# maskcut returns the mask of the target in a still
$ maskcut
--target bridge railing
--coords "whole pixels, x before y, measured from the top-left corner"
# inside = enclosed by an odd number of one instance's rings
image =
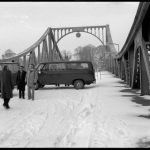
[[[140,2],[134,21],[128,36],[124,45],[120,52],[119,52],[113,60],[115,65],[115,70],[116,70],[114,74],[123,80],[133,89],[137,89],[141,91],[141,95],[150,95],[150,37],[150,29],[149,25],[150,21],[149,22],[150,6],[150,2]],[[112,69],[111,72],[113,72]]]

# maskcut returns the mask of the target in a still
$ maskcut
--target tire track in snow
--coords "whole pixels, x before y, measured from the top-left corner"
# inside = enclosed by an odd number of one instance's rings
[[[95,100],[95,105],[92,104],[93,107],[94,105],[93,119],[93,127],[91,133],[90,140],[89,138],[89,143],[87,147],[130,147],[134,145],[132,142],[132,136],[128,130],[128,125],[123,121],[125,120],[118,119],[117,116],[115,116],[106,112],[105,111],[105,105],[103,107],[103,103],[106,104],[101,100],[105,100],[106,97],[107,99],[107,94],[105,94],[105,90],[103,95],[103,90],[101,95],[99,94],[100,90],[99,88],[95,88],[98,90],[93,91],[95,93],[93,93]],[[101,84],[102,87],[103,83],[103,81]],[[99,84],[98,81],[97,84]],[[110,84],[109,82],[108,84]],[[103,109],[104,107],[104,111]],[[105,86],[106,88],[106,85]]]
[[[92,124],[91,120],[91,116],[95,105],[92,103],[94,103],[93,98],[94,100],[96,99],[95,97],[96,95],[93,97],[92,91],[88,92],[90,93],[84,93],[81,97],[79,102],[75,106],[73,103],[69,103],[70,113],[71,123],[70,121],[70,126],[65,134],[58,137],[55,144],[55,147],[75,147],[80,144],[78,142],[80,141],[77,139],[82,137],[80,135],[84,136],[86,135],[86,140],[83,141],[82,145],[87,146],[88,146],[89,141],[91,133]],[[89,132],[87,133],[85,134],[85,132]]]
[[[30,113],[24,117],[19,121],[14,124],[11,128],[7,130],[2,133],[1,132],[0,141],[0,147],[19,147],[24,147],[28,144],[30,140],[33,135],[37,134],[42,127],[47,117],[47,113],[43,110],[45,109],[40,108],[40,109],[34,111]]]
[[[95,111],[94,109],[93,120],[93,130],[91,136],[91,137],[88,148],[89,147],[129,147],[133,146],[131,139],[131,136],[127,129],[128,129],[127,125],[123,120],[116,118],[117,117],[112,115],[106,114],[105,115],[102,109],[103,108],[101,102],[102,101],[97,101]]]
[[[129,136],[130,135],[127,131],[126,125],[120,120],[114,119],[115,118],[111,118],[104,116],[105,120],[98,120],[100,121],[95,123],[95,124],[93,133],[91,137],[91,144],[90,142],[89,147],[131,147],[132,145]]]

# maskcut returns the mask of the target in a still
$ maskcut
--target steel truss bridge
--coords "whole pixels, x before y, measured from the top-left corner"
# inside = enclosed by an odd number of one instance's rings
[[[109,25],[106,25],[102,26],[92,26],[78,27],[74,27],[54,28],[47,28],[47,29],[43,35],[32,45],[31,46],[20,53],[14,56],[2,59],[0,62],[19,62],[19,64],[24,65],[27,71],[29,64],[33,64],[36,65],[42,62],[51,61],[58,61],[63,60],[63,57],[60,50],[59,51],[58,42],[61,40],[66,36],[72,33],[76,33],[76,35],[80,35],[80,31],[81,32],[87,33],[93,36],[99,40],[100,44],[104,46],[107,50],[107,56],[110,52],[114,55],[117,53],[115,49],[114,45],[112,45],[113,42],[111,36]]]
[[[112,59],[112,63],[110,64],[109,65],[108,70],[114,74],[118,77],[125,81],[125,83],[129,85],[132,89],[138,89],[141,91],[141,95],[150,95],[150,3],[148,2],[140,2],[137,11],[134,21],[124,45],[120,52]],[[113,64],[113,66],[110,65]]]
[[[121,79],[133,89],[137,89],[141,90],[141,95],[150,95],[150,6],[150,2],[140,2],[135,16],[134,21],[127,38],[125,43],[122,49],[117,54],[111,35],[109,25],[99,26],[72,27],[56,28],[48,28],[42,36],[31,46],[15,56],[8,58],[0,60],[1,62],[12,61],[21,63],[28,69],[29,64],[37,64],[41,62],[51,61],[55,61],[64,60],[58,46],[58,42],[62,39],[69,34],[76,32],[77,33],[84,32],[92,35],[99,40],[101,45],[105,47],[107,53],[105,53],[104,61],[106,69],[114,74]]]

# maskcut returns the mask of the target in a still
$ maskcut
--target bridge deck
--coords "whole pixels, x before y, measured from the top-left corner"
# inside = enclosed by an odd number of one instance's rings
[[[26,94],[26,99],[18,99],[18,92],[15,88],[14,92],[13,90],[14,96],[10,101],[10,110],[5,110],[2,105],[2,101],[0,101],[0,118],[1,122],[0,127],[0,147],[145,147],[149,146],[150,132],[149,126],[150,122],[149,112],[150,106],[150,97],[146,96],[140,97],[139,91],[134,91],[127,87],[120,78],[115,78],[110,72],[102,72],[100,77],[98,77],[96,85],[91,85],[87,86],[82,90],[76,90],[72,87],[65,87],[62,85],[59,87],[51,86],[47,86],[35,92],[35,101],[27,100],[27,91]]]

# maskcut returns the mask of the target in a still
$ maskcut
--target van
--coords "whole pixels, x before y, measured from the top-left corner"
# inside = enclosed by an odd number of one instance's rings
[[[1,86],[1,73],[4,66],[5,65],[7,65],[12,74],[12,80],[13,86],[16,86],[16,82],[17,74],[19,67],[19,63],[15,62],[0,62],[0,88]],[[0,89],[1,91],[1,87]]]
[[[59,61],[55,62],[47,62],[38,64],[38,66],[36,66],[36,70],[38,78],[35,87],[36,90],[45,86],[46,85],[58,85],[62,84],[67,85],[73,85],[75,89],[83,89],[85,85],[90,85],[88,84],[96,83],[95,74],[92,63],[88,61]]]

